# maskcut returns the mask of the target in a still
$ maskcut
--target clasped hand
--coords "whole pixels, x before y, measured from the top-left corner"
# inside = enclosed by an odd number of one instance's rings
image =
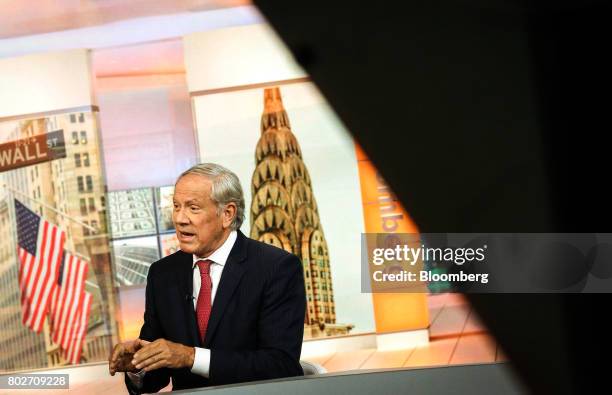
[[[140,370],[149,371],[161,368],[192,368],[195,356],[195,348],[172,342],[165,339],[158,339],[152,342],[136,339],[136,340],[124,342],[116,345],[109,359],[109,371],[112,376],[117,372],[136,372]]]

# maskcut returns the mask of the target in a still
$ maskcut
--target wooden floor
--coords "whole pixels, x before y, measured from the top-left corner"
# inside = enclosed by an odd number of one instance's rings
[[[308,360],[321,364],[330,372],[364,369],[425,367],[423,366],[446,366],[456,364],[487,363],[506,360],[496,342],[487,332],[473,310],[461,295],[451,294],[429,296],[430,320],[430,343],[426,346],[409,348],[393,351],[378,352],[375,348],[329,354]],[[65,369],[70,374],[71,390],[44,390],[45,394],[56,393],[64,393],[88,395],[106,395],[127,393],[124,387],[122,373],[112,377],[108,374],[107,365],[91,365]],[[43,390],[21,390],[1,392],[0,394],[41,394]],[[170,386],[164,390],[170,391]]]

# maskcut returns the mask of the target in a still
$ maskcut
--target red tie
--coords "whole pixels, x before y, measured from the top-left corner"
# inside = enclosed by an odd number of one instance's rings
[[[196,262],[200,270],[201,284],[196,306],[196,312],[200,337],[203,343],[204,341],[211,310],[211,299],[212,281],[210,275],[210,266],[213,262],[209,260],[201,260]]]

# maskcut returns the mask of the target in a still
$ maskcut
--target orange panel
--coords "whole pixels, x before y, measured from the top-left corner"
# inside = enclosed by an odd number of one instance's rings
[[[407,330],[423,329],[428,327],[429,323],[427,300],[427,294],[423,293],[372,293],[373,300],[377,333],[383,333]]]
[[[416,225],[401,206],[399,202],[395,201],[384,206],[389,209],[386,213],[381,215],[381,209],[379,204],[363,205],[365,228],[366,226],[366,233],[411,233],[415,234],[419,233]]]
[[[418,233],[418,228],[393,194],[377,171],[360,148],[356,144],[356,149],[360,179],[365,227],[366,233]],[[427,297],[426,293],[372,293],[376,327],[377,333],[383,333],[427,328],[429,323]]]

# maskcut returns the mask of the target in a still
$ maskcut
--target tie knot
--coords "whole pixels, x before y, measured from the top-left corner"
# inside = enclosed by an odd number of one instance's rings
[[[200,260],[196,262],[201,273],[202,274],[209,274],[210,272],[210,266],[213,262],[210,260]]]

